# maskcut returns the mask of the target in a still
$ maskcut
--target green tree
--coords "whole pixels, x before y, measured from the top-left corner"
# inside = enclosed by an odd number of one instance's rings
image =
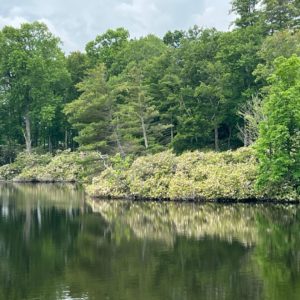
[[[176,127],[176,135],[173,141],[173,146],[176,152],[181,152],[188,149],[196,149],[202,147],[211,146],[211,141],[214,140],[213,127],[210,121],[213,116],[207,107],[209,100],[208,94],[204,95],[204,90],[200,91],[199,86],[208,86],[213,78],[211,74],[213,69],[212,65],[215,60],[218,49],[218,44],[221,33],[213,29],[201,30],[195,26],[186,33],[181,45],[176,51],[174,61],[178,68],[173,68],[172,77],[168,77],[173,81],[173,87],[169,84],[169,97],[177,102],[175,106],[177,109],[176,119],[178,124]]]
[[[214,141],[215,151],[220,151],[219,140],[219,130],[220,126],[224,120],[226,115],[227,102],[228,102],[226,87],[229,78],[224,69],[224,67],[221,63],[217,61],[216,63],[211,62],[206,65],[207,71],[207,78],[206,82],[201,82],[199,86],[195,90],[195,95],[199,101],[202,105],[201,113],[203,114],[203,119],[206,119],[207,124],[213,129],[214,135]]]
[[[300,28],[300,4],[298,0],[262,0],[262,9],[264,16],[265,22],[269,31],[269,32],[273,33],[285,29],[290,29],[295,30]]]
[[[97,36],[94,41],[89,42],[86,46],[86,50],[87,56],[89,60],[90,67],[94,67],[100,63],[104,63],[107,69],[109,70],[114,62],[116,54],[123,49],[127,43],[129,38],[129,33],[126,29],[122,28],[118,28],[114,30],[110,29],[103,34]]]
[[[171,46],[175,48],[177,48],[179,47],[184,36],[184,31],[180,30],[175,30],[174,32],[170,31],[167,32],[163,38],[163,41],[166,45]]]
[[[258,8],[258,3],[259,5],[260,0],[233,0],[231,4],[232,6],[231,12],[234,12],[237,16],[237,18],[234,22],[237,27],[246,27],[255,25],[259,21],[260,15]]]
[[[159,112],[153,103],[149,92],[149,88],[145,82],[145,77],[143,69],[141,65],[131,62],[121,76],[120,84],[117,88],[123,91],[124,102],[116,108],[117,114],[120,118],[119,119],[122,123],[123,133],[134,132],[136,134],[132,134],[132,138],[142,141],[142,143],[144,150],[150,149],[156,151],[159,146],[158,140],[161,134],[170,125],[164,125],[160,123],[159,116]]]
[[[88,67],[88,62],[87,55],[78,51],[72,52],[67,56],[67,68],[70,75],[71,79],[70,83],[68,87],[66,100],[65,105],[79,98],[81,94],[77,87],[78,83],[83,81],[87,71]],[[70,123],[66,119],[65,113],[64,115],[64,121],[62,125],[65,131],[65,139],[64,143],[66,148],[71,147],[72,149],[75,147],[74,142],[74,137],[77,136],[77,131],[71,128]]]
[[[136,63],[140,64],[143,62],[146,64],[150,62],[154,58],[159,56],[165,51],[167,47],[162,40],[154,35],[150,34],[149,36],[143,37],[139,39],[135,39],[123,45],[122,49],[118,52],[114,58],[114,61],[111,67],[110,72],[114,75],[118,75],[122,73],[130,63]]]
[[[267,78],[271,75],[274,70],[274,65],[273,63],[275,59],[281,56],[288,58],[294,54],[300,55],[300,30],[294,33],[289,30],[284,30],[275,33],[263,40],[261,47],[258,52],[258,55],[260,59],[260,63],[259,63],[254,71],[254,75],[256,76],[256,81],[259,82],[265,86],[267,85]]]
[[[0,33],[0,69],[1,79],[0,83],[2,92],[1,95],[1,103],[9,106],[10,111],[17,114],[20,119],[19,123],[14,126],[22,125],[23,132],[27,151],[31,153],[33,138],[32,133],[35,132],[36,145],[42,130],[47,131],[49,136],[57,115],[60,109],[62,100],[65,94],[69,76],[66,69],[64,56],[59,47],[60,40],[50,33],[45,25],[41,23],[35,22],[31,24],[24,24],[18,29],[8,26],[4,27]]]
[[[260,126],[260,134],[257,143],[257,151],[259,162],[259,172],[258,183],[259,187],[272,189],[277,186],[291,186],[299,191],[300,183],[300,104],[299,98],[300,92],[300,58],[294,55],[288,59],[281,57],[276,59],[274,64],[275,69],[269,80],[271,85],[264,103],[264,108],[265,119]]]
[[[107,73],[106,68],[102,63],[94,69],[89,70],[84,80],[77,85],[78,89],[81,94],[78,99],[71,102],[66,105],[64,111],[68,117],[69,121],[75,129],[79,132],[78,136],[74,138],[79,144],[81,149],[92,150],[97,150],[108,153],[110,152],[110,147],[108,138],[111,134],[110,120],[111,108],[111,100],[110,91],[107,80]]]
[[[68,92],[68,95],[67,100],[68,102],[78,98],[80,95],[80,93],[76,87],[77,84],[83,80],[86,74],[88,67],[88,62],[87,55],[78,51],[74,52],[71,52],[67,57],[67,62],[66,60],[68,72],[70,73],[71,80]]]
[[[182,81],[180,77],[180,73],[181,69],[177,62],[177,56],[176,58],[177,49],[173,48],[169,48],[159,56],[154,58],[145,66],[145,81],[148,87],[148,91],[151,98],[152,98],[151,103],[156,107],[159,112],[159,123],[166,126],[166,131],[164,132],[159,140],[160,145],[167,147],[174,141],[174,138],[177,133],[178,117],[181,111],[180,107],[181,99],[181,93]]]

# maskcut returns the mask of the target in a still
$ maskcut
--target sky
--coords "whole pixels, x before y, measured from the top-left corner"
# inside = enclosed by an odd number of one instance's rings
[[[61,38],[65,52],[83,50],[87,42],[92,40],[98,35],[103,33],[108,29],[122,27],[128,29],[132,38],[137,38],[152,33],[162,37],[169,30],[181,29],[186,30],[196,24],[201,27],[213,27],[224,31],[228,30],[233,18],[229,13],[230,9],[230,0],[83,0],[0,0],[0,29],[7,25],[18,27],[23,22],[41,21],[45,23],[53,34]]]

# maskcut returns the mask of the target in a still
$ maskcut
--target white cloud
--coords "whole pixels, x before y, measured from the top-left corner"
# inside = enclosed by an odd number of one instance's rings
[[[150,33],[154,33],[159,34],[159,30],[158,25],[160,27],[166,23],[170,20],[169,16],[162,11],[157,5],[156,3],[148,1],[142,0],[134,0],[130,3],[123,2],[116,4],[114,10],[118,16],[123,20],[121,21],[128,24],[133,34],[133,36],[138,36],[145,35]],[[119,25],[122,26],[122,24]]]
[[[61,40],[64,48],[67,49],[77,50],[78,45],[77,45],[76,41],[71,38],[70,33],[65,30],[66,29],[60,28],[60,30],[58,30],[55,26],[50,20],[44,18],[36,20],[47,25],[48,29],[56,36],[58,36]]]
[[[198,13],[194,15],[194,19],[197,24],[204,27],[214,27],[220,30],[227,31],[229,28],[231,24],[234,19],[234,16],[229,14],[230,8],[231,7],[229,2],[225,1],[213,0],[205,0],[205,9],[202,13]]]
[[[18,28],[19,28],[22,23],[24,23],[28,22],[28,19],[25,18],[20,16],[10,17],[6,17],[0,16],[0,28],[3,28],[5,26],[12,26]]]
[[[85,1],[77,0],[0,0],[0,28],[6,25],[19,26],[24,22],[38,20],[45,22],[53,33],[61,38],[64,43],[65,51],[82,50],[87,42],[95,38],[96,35],[105,32],[108,28],[124,27],[128,29],[132,37],[137,37],[151,33],[163,36],[168,30],[181,29],[187,29],[195,24],[204,27],[215,27],[222,30],[227,30],[232,19],[228,14],[230,7],[230,0],[89,0]]]

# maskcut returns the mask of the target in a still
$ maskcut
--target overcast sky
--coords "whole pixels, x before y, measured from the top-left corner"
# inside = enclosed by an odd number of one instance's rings
[[[230,24],[233,18],[229,13],[230,7],[230,0],[0,0],[0,28],[6,25],[19,26],[22,22],[42,21],[48,25],[49,29],[63,41],[63,47],[66,52],[84,49],[86,43],[105,31],[110,28],[125,27],[130,31],[131,37],[138,37],[153,33],[162,37],[167,30],[182,29],[187,29],[195,24],[201,27],[215,27],[220,30],[228,30]]]

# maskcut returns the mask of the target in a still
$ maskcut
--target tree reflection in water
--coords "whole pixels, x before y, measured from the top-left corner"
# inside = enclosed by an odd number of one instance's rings
[[[300,242],[299,231],[300,227],[299,210],[297,206],[191,204],[114,201],[96,201],[88,200],[85,204],[82,190],[76,186],[56,185],[31,185],[1,184],[0,192],[0,299],[146,299],[284,299],[298,299],[300,284],[300,274],[299,251]]]

